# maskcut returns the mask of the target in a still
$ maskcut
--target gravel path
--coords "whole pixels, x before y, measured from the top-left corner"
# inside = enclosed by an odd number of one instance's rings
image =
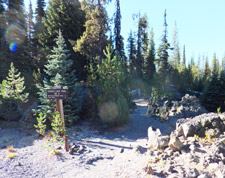
[[[164,135],[169,134],[173,128],[169,126],[167,122],[162,123],[156,118],[150,118],[145,115],[147,108],[147,102],[144,100],[136,100],[137,107],[131,115],[130,121],[126,126],[114,129],[101,134],[87,123],[82,123],[82,125],[72,127],[67,129],[67,133],[69,137],[70,144],[73,144],[74,153],[68,153],[64,151],[63,145],[57,144],[53,145],[61,152],[58,156],[50,154],[50,150],[46,148],[51,143],[48,143],[46,138],[39,138],[34,130],[19,130],[17,123],[2,123],[0,129],[0,178],[31,178],[35,177],[58,178],[90,178],[88,177],[103,178],[107,177],[110,178],[119,177],[136,178],[147,177],[143,169],[147,162],[145,153],[141,154],[135,151],[138,146],[147,147],[147,130],[150,125],[161,130]],[[8,145],[13,145],[16,156],[11,159],[6,157],[11,153],[7,149]]]

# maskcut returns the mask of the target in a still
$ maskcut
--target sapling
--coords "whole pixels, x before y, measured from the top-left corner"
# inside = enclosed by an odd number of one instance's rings
[[[65,130],[64,123],[60,116],[59,112],[57,110],[57,113],[56,111],[54,116],[53,114],[53,119],[51,124],[52,128],[57,136],[60,134],[63,135],[65,134]]]
[[[47,116],[43,115],[43,113],[39,113],[38,117],[37,118],[37,123],[38,121],[37,125],[34,125],[34,127],[35,127],[37,132],[42,136],[46,135],[45,134],[46,124],[45,125],[46,119],[46,117]]]

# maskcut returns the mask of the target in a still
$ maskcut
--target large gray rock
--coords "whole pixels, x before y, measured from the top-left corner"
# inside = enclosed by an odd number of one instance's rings
[[[152,116],[157,116],[167,120],[168,119],[171,117],[185,117],[185,118],[189,117],[193,117],[203,113],[205,113],[208,111],[205,109],[200,104],[199,99],[194,96],[191,96],[187,94],[181,98],[181,101],[171,101],[167,98],[163,98],[157,101],[153,100],[155,99],[150,99],[149,102],[148,106],[147,115]]]
[[[212,137],[218,137],[221,132],[222,134],[225,130],[225,125],[223,121],[218,114],[214,113],[207,113],[209,114],[204,114],[197,116],[193,118],[181,119],[178,120],[176,124],[176,131],[178,136],[182,134],[186,137],[197,135],[203,137],[208,133]]]
[[[148,146],[154,149],[162,149],[168,146],[169,138],[167,136],[163,136],[161,135],[161,131],[158,129],[157,128],[155,132],[152,127],[149,127],[148,130]]]

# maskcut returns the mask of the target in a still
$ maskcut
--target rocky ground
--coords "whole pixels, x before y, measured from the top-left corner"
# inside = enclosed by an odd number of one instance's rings
[[[105,177],[114,178],[114,177],[127,178],[158,177],[175,177],[179,178],[186,177],[206,178],[208,177],[223,178],[225,174],[225,136],[223,128],[224,120],[223,114],[220,116],[211,114],[210,116],[206,114],[199,118],[196,123],[191,122],[195,119],[180,120],[176,123],[177,119],[163,121],[156,117],[149,117],[145,115],[147,108],[147,103],[143,100],[136,100],[137,106],[131,115],[131,120],[126,126],[118,128],[105,132],[100,131],[86,122],[68,129],[67,130],[71,147],[70,152],[66,152],[63,145],[59,143],[55,144],[48,142],[48,138],[40,138],[33,129],[21,129],[17,123],[9,122],[0,123],[0,177],[4,178],[8,177],[13,178],[48,177],[65,178],[83,178],[92,177],[101,178]],[[204,118],[208,118],[204,126],[206,132],[208,136],[202,137],[198,136],[199,130],[194,126],[201,127],[201,122]],[[59,150],[59,155],[49,153],[55,149]],[[15,152],[15,157],[9,158]],[[8,148],[11,144],[14,149]],[[207,124],[212,121],[214,124]],[[216,129],[219,123],[219,130]],[[191,135],[192,131],[196,134]],[[159,131],[155,131],[158,127]],[[215,118],[210,120],[211,117]]]

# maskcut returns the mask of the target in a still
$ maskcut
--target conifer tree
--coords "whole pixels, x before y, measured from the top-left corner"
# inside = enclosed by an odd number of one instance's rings
[[[171,59],[172,57],[173,64],[175,68],[179,69],[180,67],[180,50],[178,36],[178,32],[176,22],[175,23],[174,32],[172,42],[172,47],[173,49]]]
[[[127,49],[128,51],[129,65],[130,74],[132,75],[134,73],[136,65],[136,47],[135,42],[132,31],[131,31],[129,35]]]
[[[83,79],[84,73],[84,65],[86,64],[86,60],[79,54],[74,52],[73,47],[78,38],[81,36],[84,30],[84,22],[85,20],[84,13],[81,9],[81,6],[79,0],[55,0],[49,2],[49,5],[46,11],[46,15],[43,19],[43,27],[40,34],[38,36],[38,41],[41,45],[44,56],[48,56],[53,46],[55,46],[55,42],[54,40],[57,36],[60,29],[65,40],[68,50],[70,50],[71,58],[73,61],[73,66],[72,68],[76,70],[76,74],[79,80]],[[45,58],[42,59],[45,61],[41,61],[45,64],[47,62]]]
[[[34,25],[34,37],[33,41],[34,45],[40,54],[41,50],[40,52],[40,49],[39,49],[41,45],[38,40],[40,34],[43,28],[43,23],[42,19],[44,18],[46,14],[45,13],[45,9],[44,11],[46,4],[44,0],[37,0],[37,6],[35,10],[35,21],[36,21]],[[37,52],[36,50],[35,52]]]
[[[136,66],[136,70],[139,77],[143,77],[143,71],[144,58],[146,57],[148,46],[148,38],[147,29],[148,27],[147,16],[146,14],[142,17],[141,18],[139,13],[138,29],[137,40],[137,51]]]
[[[4,4],[5,6],[5,4],[3,0],[0,0],[0,18],[3,23],[5,20],[4,14],[5,10]],[[0,27],[0,48],[1,50],[3,46],[3,42],[4,38],[3,39],[4,27],[2,22],[2,25]]]
[[[150,35],[150,42],[147,56],[145,62],[145,78],[149,81],[151,81],[154,77],[155,71],[156,73],[155,60],[155,50],[154,35],[153,30],[152,28]]]
[[[77,98],[78,96],[76,90],[77,88],[76,83],[77,77],[76,79],[75,71],[71,69],[73,62],[70,58],[70,53],[68,49],[64,39],[61,32],[59,32],[59,34],[57,38],[56,39],[56,47],[53,48],[52,53],[49,57],[48,63],[45,66],[46,69],[44,71],[46,75],[46,77],[43,82],[44,86],[39,86],[40,92],[37,94],[39,94],[39,98],[41,102],[38,112],[42,112],[45,115],[49,116],[49,114],[53,113],[55,108],[55,101],[54,101],[47,99],[46,93],[46,89],[50,89],[56,87],[56,86],[60,86],[65,89],[68,89],[69,96],[67,100],[65,100],[64,107],[65,119],[67,123],[71,123],[77,120],[78,118],[79,107],[77,103]]]
[[[218,76],[220,71],[219,66],[219,62],[215,53],[214,53],[212,65],[212,75],[217,75]]]
[[[122,43],[121,28],[121,20],[122,16],[121,18],[120,5],[120,0],[116,0],[116,11],[114,21],[114,35],[115,41],[114,39],[115,43],[115,50],[120,57],[122,57],[123,56],[122,51]]]
[[[33,45],[34,26],[33,17],[33,12],[31,0],[30,0],[29,7],[28,15],[27,20],[27,31],[28,35],[27,33],[28,41],[28,46],[30,51],[32,51]]]
[[[211,76],[211,72],[208,61],[208,57],[206,57],[205,64],[203,71],[203,79],[204,85],[205,87],[208,83]]]
[[[83,34],[77,42],[74,48],[75,50],[85,56],[88,60],[89,61],[96,64],[101,62],[104,57],[103,51],[106,47],[108,42],[107,41],[107,37],[106,33],[107,33],[109,29],[107,19],[107,14],[106,10],[104,6],[104,2],[100,1],[96,2],[91,0],[83,0],[81,3],[82,10],[85,12],[86,16],[85,29],[86,29]]]
[[[182,64],[184,70],[186,67],[186,57],[185,48],[185,44],[183,47],[183,59]]]
[[[168,60],[169,56],[168,51],[170,47],[170,44],[168,43],[167,36],[167,28],[166,15],[166,11],[165,9],[164,18],[164,32],[161,41],[161,43],[157,52],[158,56],[158,60],[157,58],[158,64],[158,73],[160,81],[164,84],[168,85],[168,81],[169,71],[169,65]]]
[[[55,1],[50,1],[49,4],[48,8],[46,12],[46,16],[43,20],[43,30],[42,30],[40,35],[39,36],[39,42],[48,50],[55,46],[55,42],[54,40],[57,36],[58,35],[58,31],[61,30],[63,35],[65,39],[65,41],[68,47],[71,51],[72,53],[72,47],[70,42],[69,44],[69,40],[71,40],[75,41],[79,38],[83,31],[84,17],[84,15],[82,11],[80,6],[80,2],[77,0],[73,1],[69,0],[53,0]]]
[[[25,78],[20,76],[21,73],[14,67],[13,63],[11,63],[8,75],[5,80],[2,81],[2,84],[0,84],[0,95],[3,101],[3,106],[5,111],[5,115],[7,118],[7,115],[11,112],[20,110],[20,107],[21,103],[24,103],[28,101],[28,98],[29,94],[25,92],[24,79]]]
[[[129,96],[128,87],[126,81],[126,77],[123,65],[121,58],[120,57],[119,61],[115,55],[113,56],[114,51],[113,47],[109,45],[104,52],[106,59],[103,60],[102,63],[97,65],[96,75],[99,77],[95,77],[92,79],[95,79],[95,84],[99,85],[103,93],[103,95],[98,96],[98,103],[100,112],[100,116],[103,121],[107,124],[113,125],[117,125],[128,121],[129,117],[129,107],[128,107],[130,100],[129,101]],[[111,115],[112,112],[114,117],[105,117],[105,115]],[[109,105],[113,107],[105,107]]]
[[[42,18],[45,17],[45,10],[44,9],[46,5],[45,0],[37,0],[37,6],[35,10],[36,16],[36,23],[39,24],[42,22]]]

